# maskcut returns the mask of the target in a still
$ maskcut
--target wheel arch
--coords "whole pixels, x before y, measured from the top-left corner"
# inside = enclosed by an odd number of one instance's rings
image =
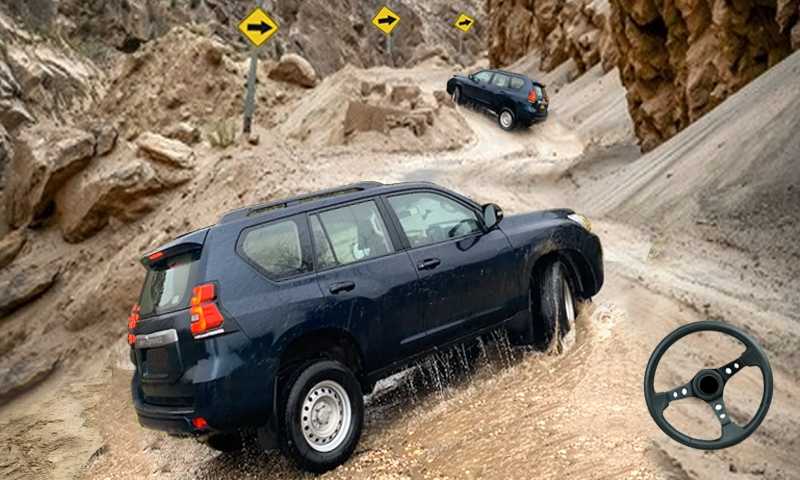
[[[535,260],[529,271],[529,282],[535,273],[539,271],[546,266],[555,261],[559,261],[567,267],[568,271],[580,298],[590,298],[596,291],[595,280],[588,259],[579,251],[567,248],[554,250],[542,255]]]

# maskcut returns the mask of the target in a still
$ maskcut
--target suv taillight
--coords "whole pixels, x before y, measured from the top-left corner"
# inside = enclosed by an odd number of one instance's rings
[[[192,294],[190,311],[191,319],[191,333],[196,337],[212,331],[221,328],[223,323],[224,319],[219,309],[214,301],[216,299],[215,286],[213,283],[206,283],[195,287]]]
[[[528,96],[528,101],[531,103],[536,103],[538,99],[537,94],[535,89],[531,89]]]
[[[128,318],[128,335],[127,337],[129,345],[135,345],[135,336],[133,332],[137,324],[140,317],[139,312],[140,312],[140,308],[139,304],[134,304],[131,310],[131,312]]]

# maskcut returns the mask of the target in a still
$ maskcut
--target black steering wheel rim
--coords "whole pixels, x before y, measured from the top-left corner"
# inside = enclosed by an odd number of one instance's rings
[[[730,447],[741,442],[754,432],[765,418],[771,403],[773,392],[773,377],[771,367],[765,353],[752,337],[735,327],[718,321],[700,321],[681,326],[662,340],[652,353],[647,365],[644,378],[644,392],[648,410],[655,422],[668,436],[689,447],[706,450],[713,450]],[[662,357],[673,344],[685,336],[702,331],[715,331],[734,337],[746,346],[745,352],[737,359],[717,369],[704,369],[698,372],[690,382],[666,392],[655,392],[654,383],[656,371]],[[729,416],[723,402],[724,387],[728,380],[746,366],[756,366],[761,370],[763,381],[763,390],[761,402],[755,414],[745,426],[738,426]],[[708,402],[722,427],[722,435],[714,440],[697,439],[681,432],[671,425],[664,417],[664,412],[671,402],[692,396],[697,397]],[[708,378],[721,379],[719,391],[710,392],[700,385],[701,381]]]

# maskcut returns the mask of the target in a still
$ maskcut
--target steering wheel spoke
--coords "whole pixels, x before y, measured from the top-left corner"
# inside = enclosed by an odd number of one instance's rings
[[[656,393],[654,399],[654,404],[661,413],[668,407],[671,402],[695,396],[691,382],[688,383],[668,391]]]
[[[758,353],[749,347],[748,347],[744,353],[737,359],[717,369],[717,371],[722,377],[725,382],[726,382],[742,369],[747,366],[760,366]]]

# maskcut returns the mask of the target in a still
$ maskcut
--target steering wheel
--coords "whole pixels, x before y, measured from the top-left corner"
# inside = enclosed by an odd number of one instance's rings
[[[743,441],[755,431],[767,414],[773,396],[773,375],[767,356],[751,337],[739,329],[725,323],[714,321],[701,321],[679,327],[662,340],[651,355],[646,368],[644,382],[644,391],[647,407],[656,424],[670,437],[687,446],[698,449],[711,450],[726,448]],[[746,346],[745,352],[737,359],[717,369],[702,369],[687,383],[671,390],[657,393],[654,388],[654,381],[657,368],[664,353],[678,340],[690,334],[704,331],[715,331],[734,337]],[[763,378],[763,391],[760,405],[752,419],[744,426],[737,425],[730,417],[723,401],[723,395],[725,384],[745,366],[759,367]],[[702,440],[691,437],[675,429],[664,417],[664,411],[671,403],[689,397],[696,397],[708,403],[722,428],[721,436],[714,440]]]

